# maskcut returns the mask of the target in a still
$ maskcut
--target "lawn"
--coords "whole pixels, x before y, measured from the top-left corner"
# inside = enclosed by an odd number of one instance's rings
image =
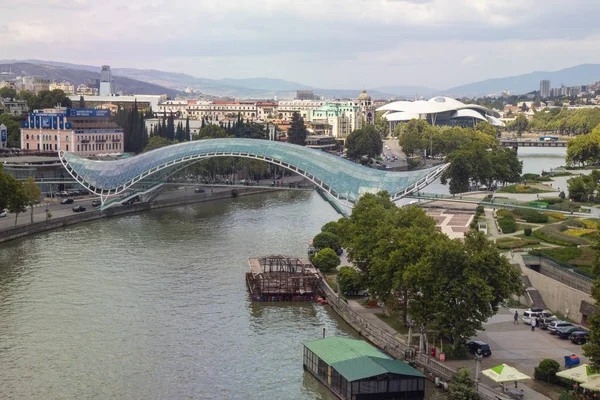
[[[408,334],[408,332],[409,328],[405,326],[401,319],[395,316],[387,316],[381,313],[376,313],[375,315],[380,319],[390,326],[392,328],[400,333],[404,334]]]
[[[534,238],[523,239],[515,237],[508,237],[506,238],[499,238],[496,240],[496,244],[499,249],[513,249],[518,248],[529,247],[540,244],[540,241]]]
[[[534,237],[544,241],[562,246],[573,246],[590,244],[589,240],[583,237],[572,236],[565,233],[569,228],[567,225],[561,224],[553,224],[544,226],[532,232]]]
[[[551,192],[555,191],[550,189],[543,185],[537,185],[511,185],[500,188],[497,192],[502,193],[522,193],[526,194],[545,193]]]

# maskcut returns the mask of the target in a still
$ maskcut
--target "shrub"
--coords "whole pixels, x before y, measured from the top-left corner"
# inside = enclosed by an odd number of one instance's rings
[[[580,266],[582,267],[577,267],[573,269],[573,271],[581,275],[582,275],[591,279],[596,279],[597,277],[593,272],[593,271],[592,267],[586,266]]]
[[[566,234],[571,236],[580,237],[597,231],[594,229],[569,229],[563,232]]]
[[[506,238],[500,238],[496,240],[496,246],[500,249],[505,250],[524,247],[539,244],[539,240],[531,239],[523,239],[512,237]]]
[[[578,219],[576,218],[568,218],[561,223],[561,224],[565,226],[572,227],[576,227],[581,228],[585,227],[585,224]]]
[[[550,359],[543,359],[540,363],[534,370],[534,376],[536,380],[543,380],[552,383],[557,382],[556,374],[560,369],[560,365],[557,361]]]
[[[530,254],[536,256],[546,256],[551,259],[558,262],[560,264],[568,264],[569,260],[575,259],[581,256],[582,252],[581,248],[571,247],[562,247],[564,248],[543,249],[539,249],[531,251]]]
[[[527,236],[531,236],[532,233],[532,229],[530,228],[525,228],[524,231],[524,235]]]
[[[318,234],[313,238],[313,245],[316,249],[320,249],[329,248],[333,250],[337,250],[341,248],[341,243],[340,238],[336,235],[330,232],[325,231]]]
[[[496,214],[500,217],[508,217],[508,216],[512,217],[512,213],[508,210],[504,209],[500,209],[502,210],[498,210]]]
[[[565,220],[569,217],[567,217],[562,213],[554,211],[543,212],[544,216],[545,215],[561,221]]]
[[[510,217],[506,216],[508,217],[503,217],[499,219],[498,220],[498,224],[503,233],[507,234],[510,233],[514,233],[516,230],[516,223],[514,218]]]
[[[480,398],[476,390],[475,386],[470,378],[470,370],[465,367],[460,369],[456,372],[452,378],[452,380],[449,384],[449,389],[451,399],[476,400]]]
[[[483,214],[484,212],[484,207],[480,205],[478,207],[477,205],[476,212],[478,214]]]
[[[549,217],[534,210],[518,208],[513,211],[516,214],[527,222],[532,223],[547,223]]]
[[[563,199],[563,201],[566,197],[566,195],[564,191],[561,191],[559,194],[559,198]]]
[[[236,197],[238,197],[239,193],[237,189],[232,189],[231,192],[231,196],[235,198]]]
[[[340,265],[340,260],[335,251],[329,248],[324,248],[317,253],[314,257],[312,261],[313,265],[317,268],[324,273],[330,272]]]
[[[539,200],[546,203],[547,203],[550,205],[558,204],[563,202],[565,200],[557,196],[556,198],[552,197],[553,198],[543,198]]]
[[[580,222],[588,229],[598,229],[598,223],[594,221],[587,219],[581,219]]]
[[[341,293],[346,294],[352,292],[359,291],[364,289],[364,282],[362,274],[356,269],[348,266],[344,266],[339,268],[338,274],[339,284],[341,291]]]
[[[556,244],[562,246],[575,246],[589,243],[588,241],[582,238],[567,235],[561,231],[566,230],[569,228],[560,224],[558,225],[548,225],[534,231],[533,235],[545,241]]]

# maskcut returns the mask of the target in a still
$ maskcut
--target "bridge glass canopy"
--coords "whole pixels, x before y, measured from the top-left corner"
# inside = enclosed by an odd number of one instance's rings
[[[69,172],[79,181],[98,194],[104,193],[117,194],[143,178],[147,178],[169,169],[175,170],[174,166],[212,157],[232,156],[262,159],[285,167],[307,177],[335,197],[356,202],[364,193],[374,193],[384,190],[396,197],[410,187],[433,178],[441,173],[445,166],[416,171],[400,172],[392,172],[368,168],[322,151],[292,144],[266,140],[229,138],[227,139],[211,139],[182,143],[158,149],[129,158],[111,161],[101,161],[85,159],[70,153],[60,153],[61,160]]]

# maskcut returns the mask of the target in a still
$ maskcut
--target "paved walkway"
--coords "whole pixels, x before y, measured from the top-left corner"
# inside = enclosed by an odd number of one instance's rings
[[[350,308],[366,320],[371,324],[385,331],[390,334],[395,335],[399,333],[375,315],[378,314],[384,313],[384,309],[378,306],[374,307],[363,307],[358,301],[349,299],[347,303]]]

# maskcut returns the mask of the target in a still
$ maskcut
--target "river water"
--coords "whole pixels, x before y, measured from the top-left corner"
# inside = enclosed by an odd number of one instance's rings
[[[356,332],[327,307],[315,304],[256,304],[249,301],[244,279],[248,257],[276,253],[305,256],[307,242],[325,222],[340,218],[315,192],[279,192],[267,194],[157,210],[80,224],[0,245],[0,399],[184,399],[335,399],[329,392],[302,368],[302,341],[318,339],[325,327],[328,335],[356,336]],[[428,399],[443,398],[429,387]]]

